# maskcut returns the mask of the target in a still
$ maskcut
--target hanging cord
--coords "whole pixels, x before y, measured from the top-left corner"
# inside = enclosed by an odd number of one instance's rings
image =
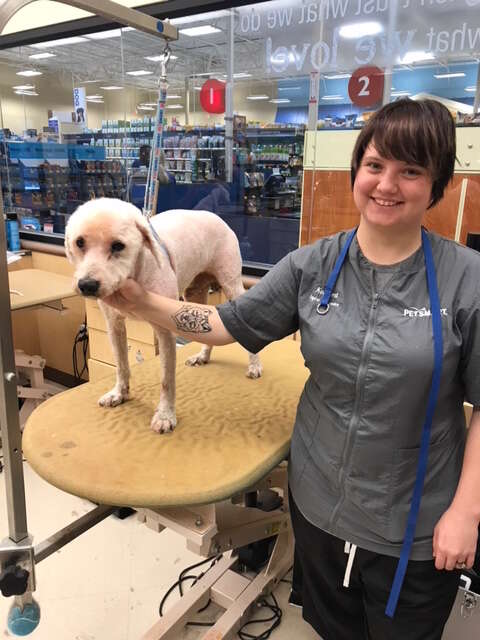
[[[257,601],[257,608],[268,608],[273,614],[269,617],[247,621],[238,631],[238,637],[242,640],[268,640],[275,628],[280,625],[282,617],[282,611],[273,593],[269,595],[273,599],[273,604],[269,602],[264,596]],[[183,583],[188,580],[193,581],[190,586],[192,587],[223,557],[221,554],[207,559],[185,568],[179,575],[178,579],[168,590],[163,597],[159,606],[159,616],[163,618],[163,611],[167,598],[174,592],[177,586],[181,597],[183,597]],[[268,623],[272,622],[271,626],[258,635],[249,634],[245,629],[250,626],[256,624]],[[209,627],[214,626],[215,622],[191,621],[186,623],[188,626]],[[211,562],[209,567],[198,575],[189,574],[195,569]],[[206,605],[198,610],[198,614],[204,611],[211,605],[211,599],[209,599]]]
[[[74,377],[80,381],[84,372],[88,372],[87,354],[89,341],[86,315],[84,321],[84,322],[80,327],[75,337],[72,352],[72,364]],[[82,345],[82,349],[83,365],[81,370],[79,370],[78,355],[77,348],[79,344]]]
[[[153,137],[153,146],[148,171],[145,193],[143,213],[145,217],[149,218],[156,212],[159,182],[158,177],[160,162],[160,156],[162,152],[163,128],[163,119],[166,99],[168,86],[167,79],[167,68],[171,55],[171,50],[168,43],[165,46],[161,63],[161,75],[159,81],[159,91],[155,123],[155,129]]]

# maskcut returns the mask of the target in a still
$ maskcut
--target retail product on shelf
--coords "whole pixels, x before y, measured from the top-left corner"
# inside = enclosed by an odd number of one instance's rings
[[[32,225],[37,230],[62,233],[65,226],[65,219],[80,203],[90,199],[104,196],[123,198],[126,192],[126,172],[121,162],[114,160],[106,160],[104,149],[65,144],[21,143],[23,142],[4,142],[0,146],[0,169],[3,199],[7,207],[18,212],[19,208],[29,213],[20,217],[21,227],[25,219],[28,228],[32,228],[31,218],[39,221],[39,225]]]

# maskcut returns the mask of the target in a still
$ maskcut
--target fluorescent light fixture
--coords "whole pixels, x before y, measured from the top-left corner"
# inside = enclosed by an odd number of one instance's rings
[[[104,100],[102,99],[92,99],[87,98],[86,101],[90,103],[104,104]]]
[[[12,88],[15,90],[28,90],[35,89],[35,85],[27,84],[29,85],[21,85],[13,86]]]
[[[142,70],[138,70],[134,71],[130,71],[125,73],[128,75],[137,76],[141,76],[152,75],[153,73],[152,71]]]
[[[36,96],[40,95],[36,92],[31,90],[16,90],[15,93],[21,95]]]
[[[39,71],[29,70],[23,70],[25,71],[20,71],[16,73],[16,75],[28,77],[43,75],[43,73]]]
[[[475,85],[472,85],[465,87],[465,91],[468,92],[474,92],[476,91],[476,87]]]
[[[339,100],[344,99],[344,96],[342,95],[325,95],[320,98],[323,100]]]
[[[137,110],[150,111],[154,111],[154,108],[150,106],[144,105],[138,105],[137,108]]]
[[[231,14],[229,10],[220,10],[215,12],[210,12],[176,18],[170,20],[169,22],[173,25],[186,24],[203,21],[217,19],[223,17],[227,17]]]
[[[194,90],[197,91],[201,91],[201,87],[194,87]]]
[[[391,94],[391,96],[397,97],[404,96],[410,96],[411,94],[411,92],[407,91],[392,91]]]
[[[84,80],[79,83],[80,84],[96,83],[98,82],[105,81],[103,80]]]
[[[427,52],[418,50],[416,51],[410,51],[406,53],[403,57],[398,59],[399,64],[409,64],[422,61],[430,60],[434,59],[434,54],[431,52]]]
[[[268,100],[269,98],[269,96],[268,95],[260,94],[258,95],[251,95],[246,97],[247,100]]]
[[[465,73],[461,72],[457,72],[453,73],[434,74],[434,78],[440,79],[445,78],[452,78],[465,77],[466,75]]]
[[[164,108],[169,109],[184,109],[184,107],[182,105],[178,104],[174,104],[172,105],[168,105]]]
[[[103,31],[86,35],[85,37],[91,39],[95,40],[99,40],[111,38],[116,37],[120,37],[121,35],[122,30],[120,29],[115,29],[111,30]]]
[[[276,99],[271,99],[270,102],[276,104],[290,103],[290,99],[286,98],[278,98]]]
[[[352,74],[350,73],[341,73],[337,74],[329,75],[324,75],[324,78],[329,80],[338,79],[345,79],[350,78]]]
[[[156,107],[157,105],[157,103],[156,102],[152,102],[150,103],[141,103],[140,107],[141,106],[150,107]]]
[[[290,86],[286,87],[287,86],[283,87],[279,87],[278,90],[279,91],[293,91],[300,90],[301,88],[301,86]]]
[[[200,25],[202,26],[190,27],[183,29],[179,29],[179,33],[192,37],[197,36],[202,36],[211,34],[222,31],[217,28],[210,25]]]
[[[176,94],[170,94],[172,95],[167,95],[166,97],[167,101],[169,99],[179,99],[183,96]]]
[[[146,56],[145,59],[151,61],[155,62],[159,62],[164,60],[164,56],[162,53],[161,55],[153,56]],[[169,60],[174,60],[178,59],[178,56],[172,55],[171,54]]]
[[[244,72],[233,73],[233,78],[244,78],[251,77],[252,75],[252,74]],[[226,78],[228,77],[227,74],[223,74],[223,77]]]
[[[33,47],[41,49],[67,45],[88,42],[88,40],[84,37],[74,36],[76,37],[70,37],[58,39],[57,40],[47,41],[35,44],[29,45]]]
[[[29,55],[29,58],[32,59],[44,59],[54,57],[56,57],[56,54],[49,53],[47,52],[43,52],[45,53],[40,53]]]
[[[101,95],[87,95],[86,98],[88,100],[99,99],[103,99],[103,96]]]
[[[361,22],[344,25],[339,29],[339,35],[344,38],[349,39],[355,39],[367,36],[376,35],[383,31],[382,25],[378,22],[373,21],[371,22]]]
[[[122,90],[123,88],[123,86],[119,86],[112,85],[108,86],[101,86],[98,88],[105,90],[111,91],[116,90]]]

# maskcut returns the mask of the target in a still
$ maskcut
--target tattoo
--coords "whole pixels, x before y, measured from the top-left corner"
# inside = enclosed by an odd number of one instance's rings
[[[209,323],[209,316],[212,312],[212,311],[189,305],[185,305],[175,314],[172,317],[178,329],[186,333],[206,333],[212,331],[212,329]]]

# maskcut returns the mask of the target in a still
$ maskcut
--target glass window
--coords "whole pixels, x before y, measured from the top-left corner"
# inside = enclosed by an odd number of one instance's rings
[[[297,246],[355,222],[348,177],[350,154],[358,129],[382,102],[408,97],[433,96],[445,102],[462,126],[478,125],[480,26],[477,0],[290,0],[278,0],[226,10],[172,19],[179,30],[179,40],[171,43],[162,145],[163,149],[157,212],[179,208],[212,210],[224,219],[237,234],[245,264],[253,268],[271,265]],[[61,235],[69,215],[83,201],[104,196],[128,199],[142,209],[154,129],[164,41],[129,28],[93,33],[72,41],[64,40],[0,50],[2,73],[0,88],[2,136],[0,154],[2,190],[9,212],[16,212],[24,230]]]

